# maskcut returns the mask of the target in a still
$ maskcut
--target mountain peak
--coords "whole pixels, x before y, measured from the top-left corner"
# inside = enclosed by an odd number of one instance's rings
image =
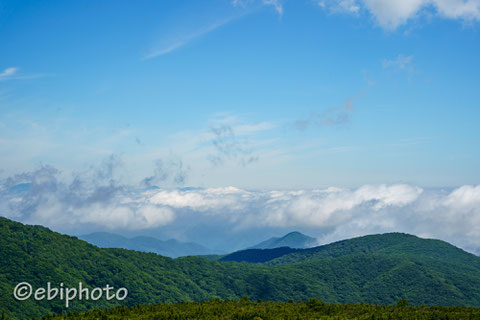
[[[283,238],[291,236],[305,236],[305,235],[298,231],[293,231],[289,233],[284,236]]]
[[[249,248],[252,249],[270,249],[282,247],[299,248],[306,248],[314,246],[317,242],[315,238],[305,235],[298,231],[294,231],[287,234],[282,237],[273,237]]]

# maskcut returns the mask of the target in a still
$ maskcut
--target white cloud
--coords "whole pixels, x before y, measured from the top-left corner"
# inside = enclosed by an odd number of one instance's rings
[[[322,8],[327,9],[332,13],[344,13],[355,14],[359,12],[360,10],[360,6],[357,1],[358,0],[319,0],[316,4]]]
[[[52,76],[52,74],[45,74],[41,73],[35,74],[18,74],[19,68],[14,67],[10,67],[5,69],[2,73],[0,70],[0,83],[1,81],[14,80],[25,80],[41,78],[49,76]]]
[[[218,214],[222,212],[229,212],[247,209],[257,195],[247,191],[232,187],[227,187],[225,188],[211,188],[192,191],[168,190],[163,190],[158,192],[152,196],[150,201],[155,204],[180,209],[187,209],[199,212],[205,212],[209,214]]]
[[[480,208],[480,186],[473,186],[467,185],[469,186],[463,186],[453,191],[445,200],[444,205],[453,208],[460,209],[465,212],[474,211],[478,211]]]
[[[460,0],[435,0],[434,3],[437,9],[440,14],[446,17],[455,19],[476,20],[480,20],[480,1],[476,0],[466,0],[468,1]]]
[[[439,238],[473,251],[480,250],[478,246],[480,239],[480,186],[463,186],[450,192],[439,190],[425,190],[419,187],[404,184],[392,185],[367,185],[354,189],[344,189],[332,187],[326,189],[310,190],[283,190],[249,191],[231,187],[225,188],[214,188],[184,191],[174,190],[162,190],[152,193],[149,200],[156,205],[170,208],[178,213],[187,214],[212,222],[221,219],[228,221],[226,228],[289,228],[293,230],[300,228],[315,228],[332,230],[318,240],[323,243],[367,234],[397,231],[411,233],[426,237]]]
[[[409,19],[415,16],[418,12],[428,1],[422,0],[364,0],[364,4],[381,26],[387,29],[394,29],[403,24]]]
[[[375,19],[382,28],[389,30],[393,30],[420,16],[424,10],[434,15],[451,19],[457,19],[465,21],[480,21],[480,0],[321,0],[316,3],[321,7],[327,9],[332,12],[359,13],[362,7],[366,9]]]
[[[355,190],[332,188],[317,190],[267,191],[248,191],[232,187],[222,188],[212,188],[186,191],[172,190],[161,190],[152,195],[150,201],[155,204],[178,209],[184,209],[211,214],[227,214],[235,212],[242,212],[246,221],[242,227],[248,227],[248,223],[273,227],[304,226],[311,226],[324,227],[331,226],[352,216],[354,210],[361,208],[367,208],[373,211],[377,211],[394,207],[403,207],[415,201],[424,192],[420,187],[401,185],[367,185]]]
[[[194,189],[139,189],[133,186],[118,185],[113,178],[115,158],[88,176],[76,176],[69,184],[58,179],[58,170],[45,166],[34,172],[17,175],[0,182],[0,211],[4,216],[28,223],[40,224],[63,230],[87,230],[92,228],[141,230],[161,227],[182,230],[184,221],[195,221],[195,225],[207,225],[224,230],[283,230],[322,230],[319,244],[369,234],[389,232],[405,232],[425,237],[443,239],[468,250],[480,253],[480,186],[467,185],[451,190],[425,189],[407,184],[379,185],[365,185],[354,189],[336,188],[297,190],[245,190],[233,187]],[[22,182],[31,184],[27,190],[23,190]]]
[[[278,0],[263,0],[263,4],[273,6],[275,10],[280,16],[283,15],[283,7],[282,3]]]
[[[13,67],[9,67],[11,68],[7,68],[2,72],[0,74],[0,81],[5,80],[14,75],[17,73],[18,69]]]
[[[114,172],[120,161],[117,157],[111,156],[99,167],[90,171],[77,174],[68,182],[61,178],[59,170],[49,166],[42,166],[37,170],[16,175],[1,181],[0,194],[0,212],[7,217],[18,219],[28,223],[40,224],[52,227],[67,229],[94,225],[109,229],[141,229],[158,227],[172,222],[175,217],[174,212],[171,208],[153,203],[141,192],[135,191],[135,188],[122,185],[116,181]]]
[[[235,7],[247,7],[248,5],[257,4],[259,3],[266,6],[272,6],[277,13],[281,16],[283,15],[284,10],[282,2],[279,0],[259,0],[261,1],[253,0],[232,0],[231,4]]]

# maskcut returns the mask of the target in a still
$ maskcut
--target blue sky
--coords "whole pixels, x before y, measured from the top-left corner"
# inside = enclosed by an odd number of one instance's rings
[[[76,234],[97,230],[112,230],[126,234],[148,234],[196,241],[215,247],[227,242],[238,247],[242,239],[256,240],[298,229],[318,237],[321,243],[364,234],[397,231],[444,239],[477,253],[480,239],[480,150],[478,140],[480,133],[480,0],[222,0],[188,1],[0,1],[0,214],[22,222],[42,224],[63,232]]]
[[[382,9],[382,1],[217,1],[183,1],[102,2],[26,1],[2,1],[0,8],[0,69],[7,74],[0,77],[0,113],[4,175],[30,170],[42,163],[48,163],[66,172],[87,167],[114,153],[122,157],[130,180],[137,180],[153,167],[155,159],[170,158],[180,159],[191,168],[187,184],[196,186],[289,187],[309,187],[333,185],[356,186],[366,183],[408,182],[426,186],[454,186],[477,183],[480,177],[478,144],[480,111],[478,95],[480,83],[479,5],[477,1],[423,1],[412,1],[410,7],[391,1],[391,11]],[[233,128],[227,148],[240,146],[218,164],[211,161],[218,151],[212,144],[212,128]],[[351,111],[343,109],[351,100]],[[250,129],[236,133],[242,126]]]

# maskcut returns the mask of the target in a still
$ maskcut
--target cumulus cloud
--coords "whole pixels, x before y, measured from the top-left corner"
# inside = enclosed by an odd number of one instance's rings
[[[191,214],[198,218],[202,217],[207,221],[214,221],[218,218],[227,220],[225,228],[268,228],[295,229],[302,228],[331,230],[319,238],[319,244],[367,234],[389,232],[406,232],[425,237],[439,238],[448,241],[471,251],[480,252],[478,245],[480,238],[480,186],[464,186],[450,191],[426,189],[406,184],[367,185],[354,189],[331,188],[312,190],[283,190],[251,191],[230,187],[182,191],[178,190],[160,190],[151,195],[150,201],[155,204],[172,208],[176,213]]]
[[[450,19],[457,19],[465,21],[480,21],[480,0],[321,0],[316,3],[321,7],[327,9],[331,12],[335,12],[358,13],[362,8],[370,13],[382,28],[393,30],[420,16],[424,13],[427,13]]]
[[[94,225],[109,229],[142,229],[162,226],[173,221],[174,213],[171,208],[153,203],[141,193],[145,186],[151,187],[153,182],[158,181],[165,182],[169,177],[175,182],[186,179],[181,167],[165,167],[170,170],[165,176],[158,180],[158,167],[153,176],[144,179],[139,187],[122,185],[116,177],[116,172],[121,166],[121,160],[118,156],[112,155],[101,164],[84,172],[77,173],[70,179],[62,179],[60,171],[52,166],[43,165],[36,170],[15,175],[0,181],[0,211],[4,216],[30,223],[40,224],[53,227],[68,228],[76,226],[83,227],[90,225]]]

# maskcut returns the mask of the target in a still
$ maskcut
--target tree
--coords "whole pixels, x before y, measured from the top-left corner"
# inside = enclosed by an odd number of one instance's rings
[[[403,298],[399,300],[396,305],[398,307],[407,307],[408,305],[408,301],[405,299]]]

